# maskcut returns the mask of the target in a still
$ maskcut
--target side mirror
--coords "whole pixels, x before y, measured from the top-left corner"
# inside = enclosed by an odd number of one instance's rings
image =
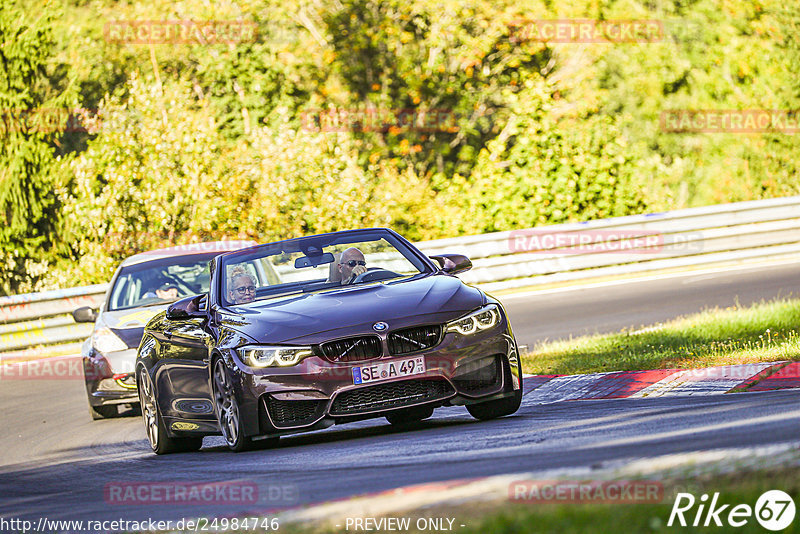
[[[194,318],[202,318],[206,317],[206,295],[196,295],[184,298],[175,302],[168,307],[166,313],[166,318],[172,320],[184,320]]]
[[[460,254],[442,254],[438,255],[430,256],[430,258],[438,262],[441,268],[445,273],[452,274],[457,274],[467,271],[472,268],[472,263],[468,257]]]
[[[79,308],[72,311],[72,315],[76,323],[94,323],[96,320],[98,315],[97,311],[92,308],[88,306],[84,306]]]

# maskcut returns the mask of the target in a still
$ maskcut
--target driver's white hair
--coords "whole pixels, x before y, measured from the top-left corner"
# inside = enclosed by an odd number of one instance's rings
[[[232,291],[234,282],[237,278],[245,277],[249,278],[252,284],[255,285],[256,282],[253,276],[243,267],[236,267],[232,269],[229,280],[229,285]]]

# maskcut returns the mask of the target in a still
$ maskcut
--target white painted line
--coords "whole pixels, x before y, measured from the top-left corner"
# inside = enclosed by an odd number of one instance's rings
[[[574,400],[579,399],[586,395],[593,385],[604,376],[619,373],[617,372],[611,372],[607,373],[597,373],[582,375],[573,375],[558,377],[554,378],[523,396],[523,405],[528,406],[553,403],[568,400]]]
[[[680,371],[670,375],[630,396],[630,398],[673,396],[706,395],[724,393],[739,385],[767,368],[773,366],[776,362],[757,363],[715,367]]]

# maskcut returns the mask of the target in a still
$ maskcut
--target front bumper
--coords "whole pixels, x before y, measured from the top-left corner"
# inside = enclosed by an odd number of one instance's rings
[[[245,365],[232,353],[238,372],[237,382],[242,394],[241,409],[247,435],[278,435],[323,428],[333,424],[383,416],[391,412],[424,405],[432,406],[459,405],[481,402],[511,395],[522,387],[516,343],[505,321],[495,329],[470,335],[447,332],[437,345],[426,351],[395,356],[385,355],[379,358],[360,362],[332,363],[321,356],[311,356],[292,368],[253,369]],[[353,368],[409,359],[424,357],[425,373],[361,384],[354,384]]]

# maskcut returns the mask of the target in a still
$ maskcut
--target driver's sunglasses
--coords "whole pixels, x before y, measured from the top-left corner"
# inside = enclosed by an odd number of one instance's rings
[[[353,268],[357,265],[366,266],[366,261],[362,260],[350,260],[346,262],[343,262],[343,264],[347,264],[349,267]]]
[[[255,293],[257,287],[253,286],[242,286],[244,287],[234,288],[235,292],[236,290],[239,294],[243,295],[249,292],[251,293]]]

